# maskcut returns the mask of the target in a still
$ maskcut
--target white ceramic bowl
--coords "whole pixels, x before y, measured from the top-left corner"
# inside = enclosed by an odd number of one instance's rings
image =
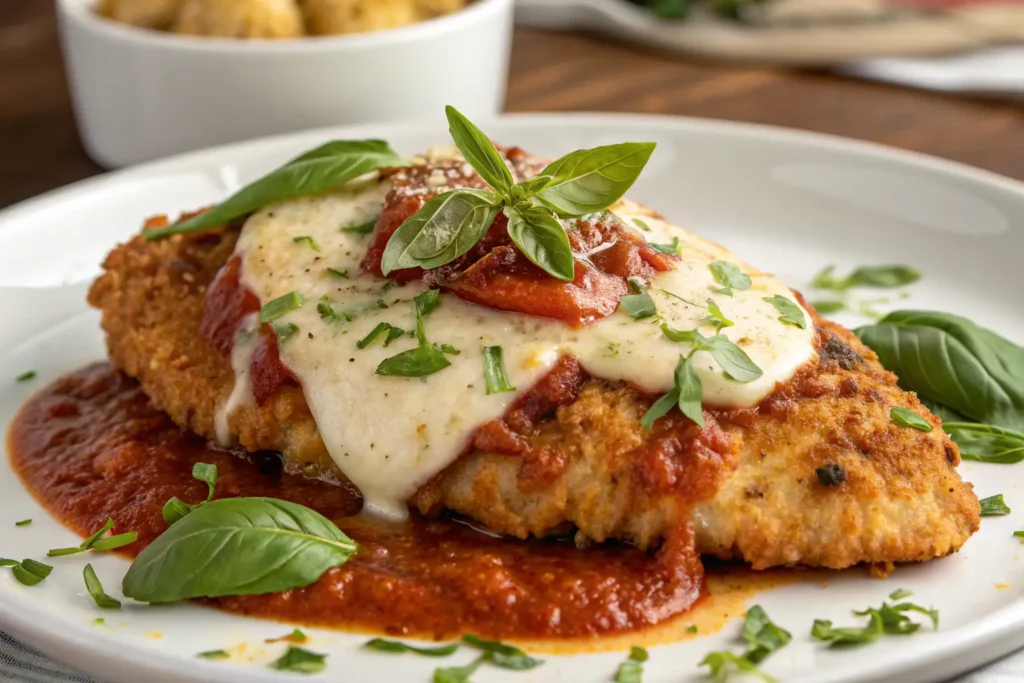
[[[488,118],[501,111],[505,91],[512,26],[512,0],[478,0],[462,11],[408,27],[365,34],[275,41],[207,38],[174,35],[122,25],[95,15],[93,0],[57,0],[61,38],[78,125],[87,153],[103,166],[119,167],[193,149],[261,136],[330,125],[443,117],[444,104],[452,104],[471,117]]]

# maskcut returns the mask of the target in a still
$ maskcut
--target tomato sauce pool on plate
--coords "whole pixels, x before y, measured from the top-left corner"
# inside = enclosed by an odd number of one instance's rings
[[[138,541],[123,550],[133,556],[167,529],[160,510],[172,496],[194,504],[206,498],[207,485],[190,476],[195,462],[215,464],[220,470],[216,497],[269,496],[303,504],[332,519],[361,546],[345,565],[331,569],[312,585],[275,594],[221,598],[204,602],[231,612],[310,625],[388,634],[444,638],[470,631],[491,638],[542,639],[575,638],[626,633],[663,623],[685,612],[700,598],[702,574],[699,559],[686,552],[687,538],[667,542],[658,554],[649,554],[625,545],[606,544],[577,549],[571,541],[521,541],[491,536],[457,520],[413,518],[405,524],[384,524],[358,514],[362,500],[354,489],[283,472],[277,453],[237,453],[214,448],[198,437],[177,427],[145,397],[138,385],[106,363],[98,363],[58,379],[27,402],[11,426],[9,448],[12,465],[34,496],[50,513],[84,537],[113,516],[115,533],[138,531]]]

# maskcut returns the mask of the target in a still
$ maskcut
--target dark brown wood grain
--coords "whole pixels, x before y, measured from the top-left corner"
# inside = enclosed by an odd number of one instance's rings
[[[662,113],[758,122],[843,135],[937,155],[1024,180],[1024,109],[1019,104],[947,96],[817,74],[765,68],[721,65],[639,51],[596,37],[521,29],[516,34],[508,101],[508,111],[606,111]],[[52,0],[0,0],[0,207],[103,171],[83,153],[75,128],[58,45]]]

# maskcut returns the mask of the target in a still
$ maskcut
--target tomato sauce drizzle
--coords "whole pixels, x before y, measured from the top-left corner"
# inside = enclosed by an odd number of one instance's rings
[[[75,531],[85,536],[111,516],[116,520],[115,533],[137,530],[140,539],[123,551],[134,556],[166,529],[160,509],[172,495],[193,503],[205,499],[207,485],[190,477],[194,462],[216,463],[220,472],[216,498],[235,496],[271,496],[306,505],[330,517],[360,544],[360,549],[345,565],[330,570],[311,586],[276,594],[206,600],[213,607],[259,617],[366,632],[448,638],[467,631],[493,638],[572,638],[630,632],[661,623],[688,610],[701,595],[701,570],[688,529],[669,539],[656,555],[613,544],[580,548],[567,541],[520,541],[490,536],[452,519],[428,520],[414,517],[408,524],[383,525],[356,515],[362,503],[355,489],[283,473],[277,453],[234,453],[210,447],[193,434],[182,430],[148,402],[137,383],[102,362],[57,379],[26,403],[10,427],[9,450],[13,468],[45,509]]]

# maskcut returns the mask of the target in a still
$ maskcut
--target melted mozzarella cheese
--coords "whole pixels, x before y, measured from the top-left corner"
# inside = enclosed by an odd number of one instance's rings
[[[340,469],[363,493],[367,506],[389,516],[404,516],[406,499],[460,455],[481,423],[501,417],[512,402],[547,373],[562,355],[573,355],[593,377],[627,381],[653,394],[671,390],[679,357],[690,352],[689,345],[669,341],[653,318],[634,320],[621,310],[584,328],[572,328],[558,321],[486,309],[444,294],[438,307],[424,319],[429,342],[452,345],[461,353],[448,356],[452,366],[421,379],[375,375],[379,362],[418,344],[410,332],[384,348],[382,336],[362,350],[355,345],[382,321],[409,331],[416,329],[413,297],[426,288],[420,283],[396,286],[361,272],[359,265],[369,238],[339,229],[364,223],[377,217],[390,184],[374,178],[357,181],[334,193],[292,201],[260,210],[245,223],[236,250],[242,261],[242,282],[266,302],[296,290],[308,303],[275,322],[296,325],[300,331],[280,344],[281,360],[298,379],[328,451]],[[707,298],[713,298],[734,325],[721,330],[765,372],[758,380],[744,384],[730,379],[707,351],[694,354],[694,366],[704,385],[704,404],[722,407],[753,407],[813,356],[813,326],[803,329],[779,322],[780,313],[763,298],[778,294],[792,298],[792,293],[777,280],[750,267],[723,248],[661,220],[639,206],[623,200],[614,211],[631,226],[638,217],[651,230],[642,234],[651,242],[681,241],[682,260],[673,271],[657,274],[649,290],[664,321],[678,330],[700,329],[707,337],[714,333],[704,322]],[[485,389],[483,347],[502,345],[507,375],[516,391],[488,395]],[[717,259],[735,263],[754,281],[750,289],[723,296],[708,266]],[[321,319],[316,302],[326,295],[342,319]],[[347,279],[330,274],[327,268],[348,272]],[[305,241],[298,237],[311,237],[318,250]]]

